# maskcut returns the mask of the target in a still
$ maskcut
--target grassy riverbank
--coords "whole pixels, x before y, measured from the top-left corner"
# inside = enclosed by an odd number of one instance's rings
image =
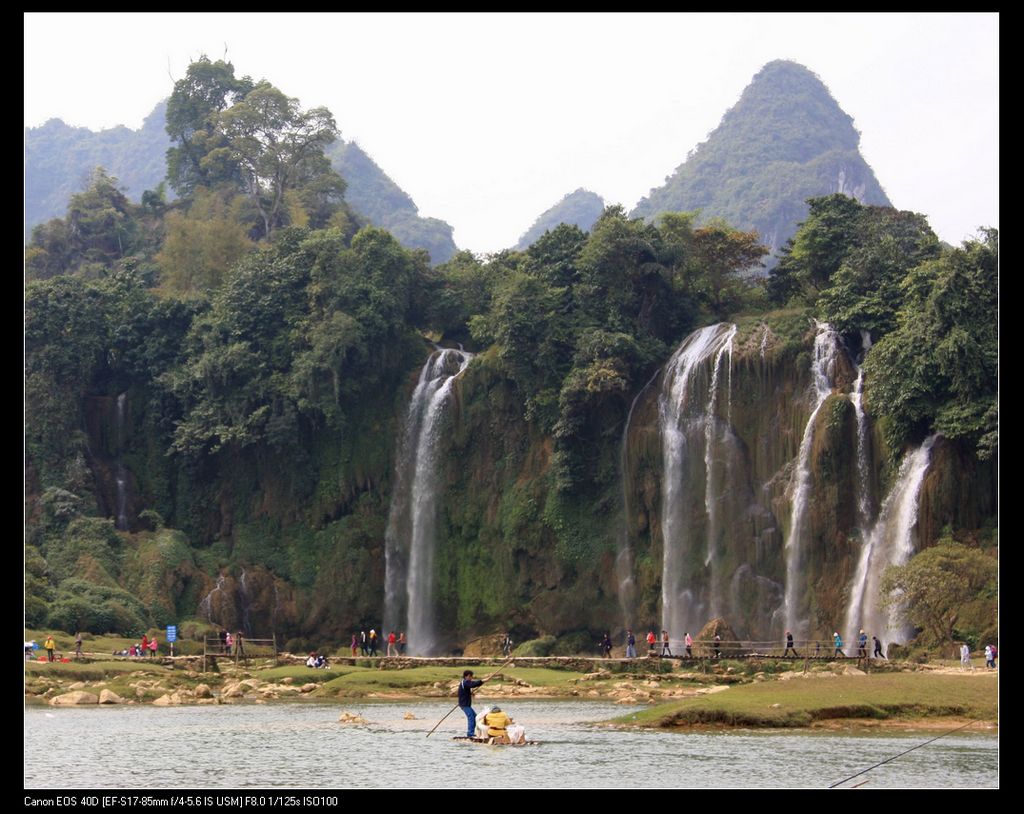
[[[930,722],[977,721],[995,725],[998,718],[998,686],[996,674],[978,672],[959,675],[912,672],[891,672],[863,675],[835,675],[825,678],[827,674],[734,686],[725,691],[662,704],[618,718],[614,723],[632,726],[666,728],[707,727],[769,727],[780,728],[847,725],[868,726],[882,724],[907,725],[926,725]]]
[[[573,698],[616,702],[632,710],[616,724],[656,728],[735,727],[923,726],[973,720],[994,725],[998,718],[998,674],[980,669],[968,674],[943,666],[877,663],[865,674],[846,661],[810,663],[806,672],[783,660],[700,662],[673,665],[667,661],[641,659],[617,664],[577,659],[560,664],[530,666],[526,658],[506,666],[475,694],[482,701],[511,702],[517,698]],[[464,664],[397,664],[386,660],[333,663],[329,669],[312,669],[300,664],[278,666],[269,658],[236,664],[226,658],[208,672],[199,672],[196,661],[103,658],[99,660],[65,663],[25,662],[26,703],[97,703],[106,689],[105,703],[209,704],[263,702],[301,698],[325,700],[453,698]],[[498,667],[470,665],[481,679]]]

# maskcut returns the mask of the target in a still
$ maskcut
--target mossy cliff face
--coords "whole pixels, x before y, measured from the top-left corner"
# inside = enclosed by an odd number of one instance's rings
[[[553,488],[553,441],[523,419],[524,405],[514,386],[502,374],[495,358],[488,352],[477,357],[456,383],[450,429],[445,444],[442,468],[444,483],[437,531],[436,592],[440,631],[446,631],[453,644],[496,629],[512,628],[549,633],[617,625],[613,542],[608,536],[609,522],[614,519],[615,505],[603,508],[589,501],[560,494]]]
[[[91,397],[83,407],[99,511],[115,517],[117,465],[127,470],[130,530],[139,554],[133,591],[167,616],[200,618],[256,635],[300,636],[345,643],[353,630],[380,626],[384,610],[385,534],[403,422],[428,346],[412,342],[380,392],[353,411],[343,429],[305,425],[287,448],[247,448],[186,464],[164,455],[166,432],[148,423],[145,391],[128,390],[119,416],[116,395]],[[434,602],[443,649],[459,648],[479,635],[510,629],[563,636],[571,632],[658,628],[663,620],[665,574],[664,373],[658,375],[641,391],[610,400],[587,418],[584,458],[594,477],[576,490],[558,490],[558,444],[525,418],[524,400],[492,351],[480,353],[454,383],[440,451]],[[858,372],[844,349],[838,348],[829,374],[831,389],[815,413],[806,462],[808,494],[795,570],[785,542],[792,536],[800,449],[815,402],[812,372],[815,328],[802,314],[784,313],[738,325],[730,353],[719,360],[716,396],[710,399],[715,357],[695,369],[678,497],[686,548],[679,551],[680,592],[691,634],[713,617],[723,617],[743,638],[777,639],[784,629],[787,574],[796,573],[797,612],[813,635],[827,635],[842,622],[864,534],[861,498],[876,514],[897,472],[900,454],[892,455],[867,417],[866,476],[858,466],[858,418],[851,395]],[[947,525],[956,530],[981,528],[995,516],[995,464],[980,464],[969,450],[941,439],[935,445],[920,495],[919,546],[935,540]],[[173,532],[145,532],[137,513],[154,507]]]

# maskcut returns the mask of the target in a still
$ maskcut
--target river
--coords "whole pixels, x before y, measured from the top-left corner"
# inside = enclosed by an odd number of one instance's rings
[[[116,790],[422,788],[673,788],[824,788],[934,737],[940,732],[904,734],[758,731],[753,730],[691,733],[617,729],[593,723],[623,715],[631,709],[602,702],[560,701],[514,701],[507,710],[526,727],[527,737],[542,742],[536,746],[513,749],[452,742],[452,735],[464,734],[465,716],[457,709],[429,739],[424,736],[452,706],[437,701],[408,701],[338,704],[299,701],[260,705],[73,708],[26,707],[24,716],[25,788]],[[916,749],[845,784],[876,788],[998,788],[998,737],[968,730]],[[337,719],[344,710],[364,717],[367,724],[340,724]]]

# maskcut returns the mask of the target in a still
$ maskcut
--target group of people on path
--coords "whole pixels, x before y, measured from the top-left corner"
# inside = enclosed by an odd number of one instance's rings
[[[375,629],[371,628],[368,633],[364,630],[352,634],[350,646],[352,656],[356,656],[358,651],[364,656],[376,657],[380,640],[380,636]],[[391,657],[405,655],[408,642],[404,631],[397,633],[392,629],[385,640],[386,648],[386,656]]]
[[[998,653],[996,645],[991,644],[987,644],[984,649],[985,662],[988,669],[995,669]],[[974,669],[971,661],[971,652],[968,644],[963,642],[960,649],[961,659],[961,670],[965,671]]]
[[[221,652],[225,654],[233,654],[237,656],[245,656],[244,648],[243,635],[241,631],[237,631],[234,635],[229,631],[223,629],[219,631],[219,636],[221,647]]]
[[[661,647],[660,653],[657,652],[659,639],[654,630],[650,629],[646,637],[648,648],[648,656],[660,655],[675,658],[671,650],[669,632],[662,628],[660,641]],[[625,657],[629,659],[637,657],[636,644],[636,635],[629,628],[626,632],[626,650]],[[683,640],[687,658],[692,658],[693,639],[688,631]],[[722,640],[716,635],[714,644],[716,657],[721,654],[718,643]],[[608,643],[606,655],[610,654],[611,646],[610,638],[606,632],[604,641]]]

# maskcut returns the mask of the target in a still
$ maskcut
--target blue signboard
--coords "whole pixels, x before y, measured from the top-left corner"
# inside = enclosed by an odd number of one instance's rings
[[[176,641],[177,635],[177,630],[176,626],[167,626],[167,641],[172,642]]]

